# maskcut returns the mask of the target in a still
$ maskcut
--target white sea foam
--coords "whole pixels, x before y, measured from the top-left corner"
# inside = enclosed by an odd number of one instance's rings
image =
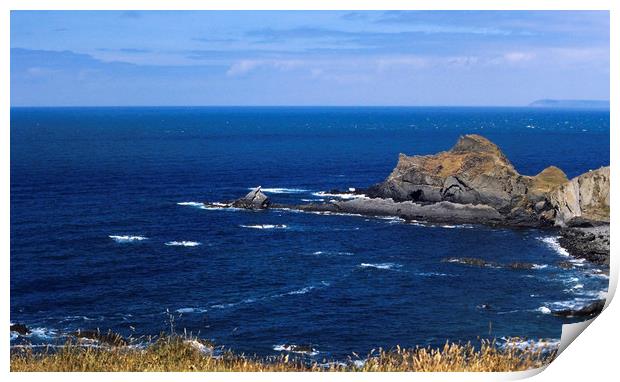
[[[180,313],[203,313],[207,311],[207,309],[201,308],[185,307],[187,308],[180,308],[176,310],[175,311],[175,312]]]
[[[301,201],[308,202],[322,202],[326,199],[321,198],[317,198],[315,199],[301,199]]]
[[[147,237],[134,235],[109,235],[109,239],[110,238],[119,243],[126,243],[139,241],[143,241],[148,239]]]
[[[433,276],[441,277],[445,277],[449,276],[448,274],[437,272],[420,272],[416,275],[427,277],[435,277]]]
[[[558,348],[560,344],[560,339],[541,339],[535,340],[531,339],[509,338],[502,337],[501,340],[506,341],[500,345],[500,348],[507,349],[505,348],[510,348],[522,350],[530,350],[539,351],[543,352],[552,351]]]
[[[548,265],[544,264],[533,264],[533,269],[540,270],[540,269],[544,269],[548,267]]]
[[[363,194],[350,193],[338,193],[336,194],[323,191],[318,191],[320,192],[313,192],[312,195],[319,197],[329,197],[343,199],[368,198],[367,197],[367,196]]]
[[[311,254],[319,256],[320,255],[324,255],[329,256],[334,255],[338,256],[339,255],[346,256],[350,256],[354,254],[351,252],[347,252],[329,251],[316,251]]]
[[[260,229],[287,229],[288,227],[287,225],[281,224],[275,224],[277,225],[271,224],[260,224],[256,225],[241,225],[239,226],[243,228]]]
[[[300,295],[306,294],[316,289],[321,289],[321,288],[330,286],[330,283],[325,281],[321,281],[320,285],[312,285],[297,289],[286,292],[259,297],[247,298],[238,302],[230,303],[224,303],[212,305],[211,308],[219,309],[223,309],[232,307],[243,304],[250,304],[259,301],[263,301],[269,299],[273,299],[285,297],[285,296]]]
[[[232,207],[232,205],[227,203],[215,202],[209,203],[195,202],[192,201],[188,202],[181,202],[177,203],[177,205],[194,207],[205,210],[219,210],[236,211],[243,210],[240,208]]]
[[[176,204],[178,205],[185,206],[204,207],[204,203],[198,202],[180,202]]]
[[[201,245],[201,243],[200,242],[190,241],[172,241],[164,243],[167,246],[177,246],[192,247]]]
[[[544,314],[550,314],[551,312],[551,311],[548,307],[544,306],[542,306],[537,309],[537,311],[538,311]]]
[[[559,241],[558,242],[559,238],[558,236],[550,236],[546,237],[538,237],[537,239],[541,241],[547,245],[550,248],[560,255],[565,257],[570,256],[567,250],[560,246]]]
[[[280,344],[278,345],[274,345],[273,348],[276,351],[282,351],[301,354],[305,354],[311,356],[315,356],[320,353],[314,347],[310,346],[302,346],[290,344]]]
[[[370,263],[361,263],[358,267],[365,268],[371,268],[385,270],[394,270],[398,268],[403,267],[399,264],[393,263],[374,263],[376,264]]]
[[[204,354],[211,354],[213,350],[212,348],[205,345],[199,341],[195,339],[190,339],[192,340],[184,340],[183,342],[187,344],[200,352]]]
[[[302,193],[309,192],[309,190],[296,188],[261,188],[261,190],[265,193],[283,194],[290,193]],[[248,188],[248,190],[252,190],[255,188]]]

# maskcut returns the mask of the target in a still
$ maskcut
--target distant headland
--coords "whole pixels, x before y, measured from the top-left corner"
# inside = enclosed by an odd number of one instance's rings
[[[551,108],[570,108],[603,109],[609,109],[610,105],[609,100],[568,100],[546,99],[541,99],[530,103],[528,106],[530,107]]]

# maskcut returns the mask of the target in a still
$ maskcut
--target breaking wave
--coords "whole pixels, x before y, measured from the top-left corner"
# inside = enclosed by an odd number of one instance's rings
[[[172,241],[164,243],[167,246],[175,246],[192,247],[201,245],[201,243],[200,242],[190,241]]]
[[[551,236],[547,237],[538,237],[537,239],[541,241],[547,245],[550,248],[560,255],[566,257],[570,256],[567,250],[560,246],[559,241],[559,237],[557,236]]]
[[[361,263],[358,267],[365,268],[371,268],[385,270],[395,270],[402,267],[402,265],[394,263]]]
[[[257,225],[241,225],[239,226],[243,228],[260,229],[287,229],[288,227],[287,225],[281,224],[259,224]]]
[[[310,191],[305,189],[291,188],[261,188],[261,190],[265,193],[281,194],[292,193],[303,193],[308,192]],[[254,190],[254,188],[248,188],[248,190]]]
[[[109,239],[110,238],[118,243],[126,243],[139,241],[143,241],[148,239],[147,237],[134,235],[109,235]]]

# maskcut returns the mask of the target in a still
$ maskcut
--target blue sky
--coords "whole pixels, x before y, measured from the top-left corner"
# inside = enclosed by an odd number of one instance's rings
[[[418,106],[441,105],[469,106],[488,105],[521,106],[537,99],[609,99],[609,13],[605,11],[574,12],[564,11],[305,11],[188,11],[12,11],[11,16],[11,106],[212,105],[409,105]]]

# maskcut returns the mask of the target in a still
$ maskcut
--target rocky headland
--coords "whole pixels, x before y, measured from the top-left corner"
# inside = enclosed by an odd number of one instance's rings
[[[462,136],[450,150],[435,154],[410,156],[400,153],[396,167],[384,181],[364,189],[355,189],[353,198],[335,198],[326,202],[289,205],[274,203],[257,187],[241,198],[226,204],[230,207],[253,209],[281,208],[320,213],[342,213],[372,216],[393,216],[408,220],[455,224],[483,224],[497,226],[551,228],[560,229],[561,243],[572,255],[600,264],[609,264],[609,211],[610,167],[604,167],[591,171],[569,180],[562,170],[554,166],[549,166],[536,175],[523,175],[518,172],[496,144],[481,136],[474,134]],[[339,194],[339,190],[331,190],[331,194]]]

